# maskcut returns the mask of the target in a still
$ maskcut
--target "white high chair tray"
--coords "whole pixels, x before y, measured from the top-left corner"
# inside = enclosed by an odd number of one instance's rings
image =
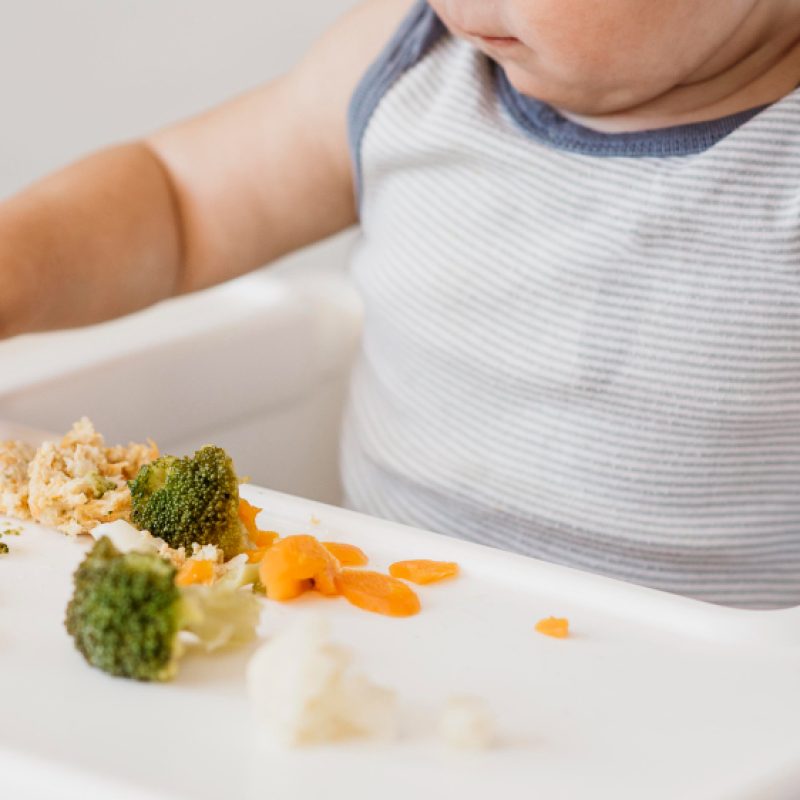
[[[800,614],[798,610],[752,612],[722,608],[539,562],[246,485],[242,495],[265,509],[258,524],[287,533],[308,531],[325,539],[355,543],[368,553],[372,568],[384,570],[396,559],[427,558],[459,561],[462,577],[418,589],[423,611],[410,619],[391,619],[360,611],[343,600],[309,595],[287,604],[264,601],[262,635],[268,636],[299,616],[321,610],[331,618],[334,639],[354,648],[358,668],[375,682],[397,690],[403,730],[396,743],[351,742],[291,751],[259,747],[245,692],[244,669],[254,647],[215,656],[188,655],[174,683],[148,684],[109,677],[84,663],[63,628],[63,615],[71,590],[71,574],[88,545],[29,524],[21,536],[5,538],[12,551],[0,559],[0,797],[22,800],[29,798],[193,798],[358,799],[481,798],[515,795],[524,798],[711,799],[800,797]],[[494,717],[498,744],[487,752],[467,753],[451,751],[436,738],[436,720],[448,696],[467,693],[482,696]],[[536,621],[549,615],[569,617],[572,636],[557,641],[533,632]]]

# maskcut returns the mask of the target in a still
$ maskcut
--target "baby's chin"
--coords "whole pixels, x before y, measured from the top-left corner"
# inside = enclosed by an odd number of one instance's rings
[[[544,78],[534,74],[518,65],[511,63],[502,66],[512,87],[522,94],[528,96],[575,115],[590,117],[598,117],[627,111],[639,106],[654,96],[643,96],[631,87],[613,87],[594,85],[590,82],[569,84]]]

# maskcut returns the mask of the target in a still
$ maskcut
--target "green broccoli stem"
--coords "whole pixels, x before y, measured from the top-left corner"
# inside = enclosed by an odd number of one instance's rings
[[[260,604],[251,592],[221,587],[190,586],[181,589],[182,603],[180,621],[181,629],[195,635],[207,651],[213,651],[222,647],[239,645],[251,641],[254,637],[260,614]]]

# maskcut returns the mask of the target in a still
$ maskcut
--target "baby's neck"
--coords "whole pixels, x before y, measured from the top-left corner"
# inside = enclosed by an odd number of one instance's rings
[[[600,116],[584,116],[562,110],[564,116],[587,127],[604,132],[624,132],[668,127],[717,119],[742,111],[775,102],[790,93],[800,85],[800,12],[792,2],[794,10],[785,18],[777,19],[754,15],[720,51],[714,54],[692,75],[668,91],[636,107]]]

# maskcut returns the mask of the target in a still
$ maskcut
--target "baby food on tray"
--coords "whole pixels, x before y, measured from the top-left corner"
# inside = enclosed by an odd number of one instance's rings
[[[126,483],[136,476],[142,466],[157,457],[158,451],[154,443],[109,447],[87,418],[83,418],[59,441],[46,441],[37,449],[26,443],[17,441],[0,442],[0,513],[23,519],[30,519],[72,535],[87,533],[101,523],[130,517],[130,493]]]
[[[142,681],[167,681],[176,678],[181,656],[188,646],[210,651],[254,640],[260,613],[267,601],[285,602],[306,594],[342,598],[360,609],[390,617],[413,617],[423,608],[418,594],[407,582],[423,585],[457,577],[458,564],[420,559],[393,563],[388,574],[367,568],[370,559],[362,549],[346,542],[323,541],[305,532],[282,536],[257,524],[262,510],[239,496],[239,481],[232,459],[222,448],[207,444],[190,456],[161,455],[153,442],[110,447],[85,417],[58,441],[47,441],[37,448],[18,441],[0,442],[0,513],[48,526],[71,536],[91,535],[96,540],[73,575],[73,590],[63,624],[86,663],[111,675]],[[317,620],[264,644],[252,661],[247,680],[257,723],[277,740],[294,744],[334,740],[346,736],[389,738],[395,728],[394,694],[352,670],[350,652],[328,641],[325,623]]]

